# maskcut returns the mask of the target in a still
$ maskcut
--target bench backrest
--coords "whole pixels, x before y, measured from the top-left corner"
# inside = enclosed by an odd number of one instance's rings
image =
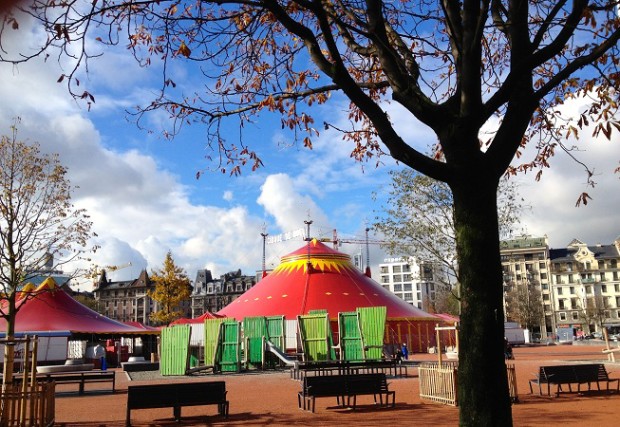
[[[304,394],[317,397],[324,396],[336,396],[345,394],[345,383],[346,375],[329,375],[327,376],[314,376],[304,377],[303,383],[302,387],[303,387]]]
[[[157,408],[178,405],[197,405],[215,403],[219,403],[225,401],[226,391],[224,381],[213,381],[209,382],[199,382],[179,383],[136,385],[128,385],[127,404],[129,408],[137,409]]]
[[[576,382],[576,378],[575,371],[572,365],[558,365],[556,366],[547,366],[541,367],[541,372],[545,378],[549,381],[556,382]]]
[[[348,376],[346,382],[347,393],[350,394],[377,393],[387,390],[386,374],[382,373],[377,374],[361,374]]]
[[[577,364],[573,365],[566,365],[544,366],[540,367],[540,377],[552,382],[592,382],[601,379],[601,375],[607,375],[604,365],[600,364]]]

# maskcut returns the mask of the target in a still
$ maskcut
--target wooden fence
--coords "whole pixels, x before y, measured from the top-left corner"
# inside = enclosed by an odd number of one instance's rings
[[[425,362],[418,367],[420,395],[421,398],[436,402],[454,406],[458,406],[457,381],[458,362],[445,362],[440,364],[433,362]],[[509,392],[512,402],[518,402],[516,372],[514,364],[506,364],[507,370]]]
[[[4,427],[42,427],[53,426],[55,421],[55,382],[41,382],[31,386],[24,387],[20,384],[9,384],[5,386],[5,391],[0,394],[0,425]]]
[[[441,364],[433,362],[422,363],[418,368],[420,395],[421,398],[448,405],[457,406],[457,368],[458,364],[455,362],[446,362]]]

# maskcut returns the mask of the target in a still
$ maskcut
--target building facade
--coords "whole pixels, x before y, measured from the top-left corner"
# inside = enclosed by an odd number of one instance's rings
[[[556,309],[556,320],[558,329],[574,330],[578,336],[582,333],[600,332],[603,326],[612,331],[620,331],[620,273],[618,267],[620,263],[620,237],[611,244],[605,245],[589,245],[576,239],[571,242],[566,248],[550,250],[550,260],[554,297],[557,302]]]
[[[513,318],[510,314],[515,312],[510,305],[519,303],[530,306],[538,319],[533,319],[534,328],[541,337],[545,337],[555,331],[554,310],[555,306],[551,286],[551,280],[549,272],[549,249],[547,237],[536,237],[524,236],[520,238],[501,241],[500,252],[503,274],[505,321],[522,323],[521,319]],[[532,301],[516,301],[519,295],[532,296]],[[536,303],[540,307],[533,307]]]
[[[99,312],[112,319],[123,322],[139,322],[145,325],[151,325],[150,315],[159,309],[157,302],[152,299],[148,296],[148,292],[155,288],[155,284],[149,277],[145,269],[142,271],[138,278],[126,281],[112,281],[108,280],[104,271],[97,282],[95,282],[93,292],[94,296]],[[181,303],[182,318],[191,316],[191,301],[189,300]]]
[[[379,264],[379,276],[378,281],[383,287],[408,303],[427,312],[432,312],[432,306],[435,300],[437,292],[442,284],[439,279],[439,274],[436,264],[428,262],[419,262],[413,258],[397,257],[385,259],[383,263]]]
[[[205,269],[197,272],[194,288],[191,297],[191,313],[193,318],[198,317],[206,312],[215,313],[232,302],[245,292],[255,285],[257,281],[257,275],[253,276],[242,275],[241,270],[224,274],[218,279],[213,279],[211,271]]]
[[[504,278],[505,311],[510,314],[512,301],[509,296],[516,289],[527,289],[534,299],[539,297],[542,310],[540,322],[541,337],[551,336],[556,337],[559,331],[576,336],[593,332],[600,332],[603,327],[613,331],[620,330],[620,273],[618,269],[620,262],[620,238],[609,245],[590,245],[575,239],[565,248],[555,249],[549,248],[547,237],[523,237],[501,242],[501,255]],[[508,322],[518,320],[507,318]]]

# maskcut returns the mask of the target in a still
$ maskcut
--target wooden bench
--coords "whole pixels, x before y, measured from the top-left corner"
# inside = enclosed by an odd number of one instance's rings
[[[181,408],[184,406],[197,406],[214,404],[218,406],[218,414],[228,418],[229,407],[229,403],[226,399],[226,386],[224,381],[211,381],[209,382],[193,382],[158,384],[136,385],[129,385],[127,395],[126,426],[130,426],[131,422],[130,418],[131,410],[138,409],[143,409],[162,408],[169,407],[173,408],[173,416],[178,423],[181,418]]]
[[[539,394],[542,394],[542,384],[547,384],[547,395],[551,395],[551,384],[557,385],[556,397],[563,391],[562,386],[567,384],[569,392],[573,392],[572,385],[577,385],[577,392],[581,393],[581,385],[587,385],[590,391],[592,383],[596,383],[599,391],[601,382],[607,383],[607,391],[612,391],[610,384],[616,381],[616,391],[618,391],[619,384],[619,379],[610,379],[606,370],[604,364],[575,364],[573,365],[565,365],[543,366],[539,367],[539,372],[535,378],[529,381],[530,388],[530,392],[533,393],[533,389],[532,384],[537,384],[539,389]]]
[[[336,397],[338,406],[345,406],[345,396],[347,405],[349,407],[353,397],[353,403],[352,408],[355,409],[358,395],[373,395],[377,404],[377,394],[379,397],[379,403],[383,406],[383,396],[385,396],[385,404],[389,406],[389,397],[392,396],[392,406],[395,406],[395,392],[388,389],[388,384],[384,373],[378,374],[337,375],[317,376],[305,376],[302,382],[302,389],[298,394],[298,404],[300,409],[315,411],[315,399],[318,397]]]
[[[315,398],[320,397],[336,397],[338,405],[344,405],[345,387],[345,375],[319,375],[315,376],[305,376],[302,381],[302,389],[298,394],[298,405],[300,409],[309,410],[314,413],[315,407]]]
[[[37,381],[54,382],[57,384],[79,384],[78,394],[84,394],[85,390],[84,383],[89,383],[112,382],[112,387],[111,392],[115,393],[115,372],[113,371],[89,370],[91,371],[78,371],[56,372],[40,373],[36,374]],[[14,377],[14,382],[18,382],[23,379],[20,377]]]
[[[356,397],[359,395],[373,395],[375,403],[377,403],[377,396],[379,396],[379,401],[380,405],[383,405],[383,396],[385,396],[385,403],[387,407],[389,404],[389,397],[392,396],[392,407],[395,407],[395,391],[390,391],[388,388],[388,384],[384,373],[376,373],[372,374],[349,375],[346,379],[346,389],[347,405],[350,406],[350,399],[353,398],[353,403],[352,408],[355,409],[356,405]]]

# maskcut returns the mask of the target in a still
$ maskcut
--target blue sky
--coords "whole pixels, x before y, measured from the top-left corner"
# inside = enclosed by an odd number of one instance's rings
[[[239,268],[248,275],[261,268],[263,226],[270,235],[304,228],[304,221],[312,219],[312,235],[329,239],[334,228],[342,239],[363,239],[364,229],[381,208],[389,182],[388,171],[398,166],[386,155],[381,166],[357,163],[349,157],[351,147],[334,131],[323,131],[321,116],[337,124],[346,120],[347,103],[336,98],[317,111],[316,123],[321,133],[312,151],[292,143],[290,135],[282,132],[277,116],[265,116],[244,130],[244,138],[262,157],[265,167],[253,173],[247,168],[239,178],[215,171],[204,174],[196,181],[196,172],[214,166],[205,159],[205,128],[197,125],[187,128],[173,141],[163,140],[157,131],[168,119],[162,112],[149,116],[145,124],[157,132],[151,133],[139,130],[124,110],[149,102],[158,86],[157,69],[140,69],[121,47],[90,63],[90,74],[83,77],[83,86],[94,94],[96,100],[91,109],[71,99],[64,86],[56,82],[62,70],[54,58],[13,66],[0,63],[0,132],[7,135],[14,117],[21,116],[20,139],[40,142],[44,150],[58,153],[69,168],[71,183],[79,187],[74,196],[75,204],[87,209],[92,218],[101,248],[91,259],[99,265],[118,265],[131,262],[132,266],[109,275],[114,280],[136,277],[143,268],[150,270],[161,266],[168,249],[193,280],[198,268],[210,268],[216,276]],[[585,189],[585,176],[576,164],[560,152],[538,183],[529,175],[518,177],[522,195],[533,208],[524,217],[521,232],[537,235],[547,234],[552,247],[563,247],[575,237],[590,244],[612,242],[620,233],[616,216],[620,207],[619,174],[612,174],[620,159],[620,139],[616,133],[613,142],[595,141],[586,136],[581,143],[580,158],[595,168],[597,188]],[[424,151],[435,141],[428,131],[414,123],[394,106],[387,106],[406,139]],[[278,265],[279,257],[303,245],[301,238],[267,246],[267,267]],[[27,22],[21,22],[21,31],[12,38],[3,38],[3,47],[14,50],[35,38],[23,36],[28,30]],[[585,207],[575,208],[576,195],[587,190],[594,199]],[[371,264],[382,262],[384,256],[374,244]],[[360,250],[359,245],[343,245],[340,249],[351,254]],[[187,74],[187,84],[195,84],[193,76]],[[379,193],[378,201],[373,201],[372,192]],[[182,76],[188,71],[180,68],[177,73]]]

